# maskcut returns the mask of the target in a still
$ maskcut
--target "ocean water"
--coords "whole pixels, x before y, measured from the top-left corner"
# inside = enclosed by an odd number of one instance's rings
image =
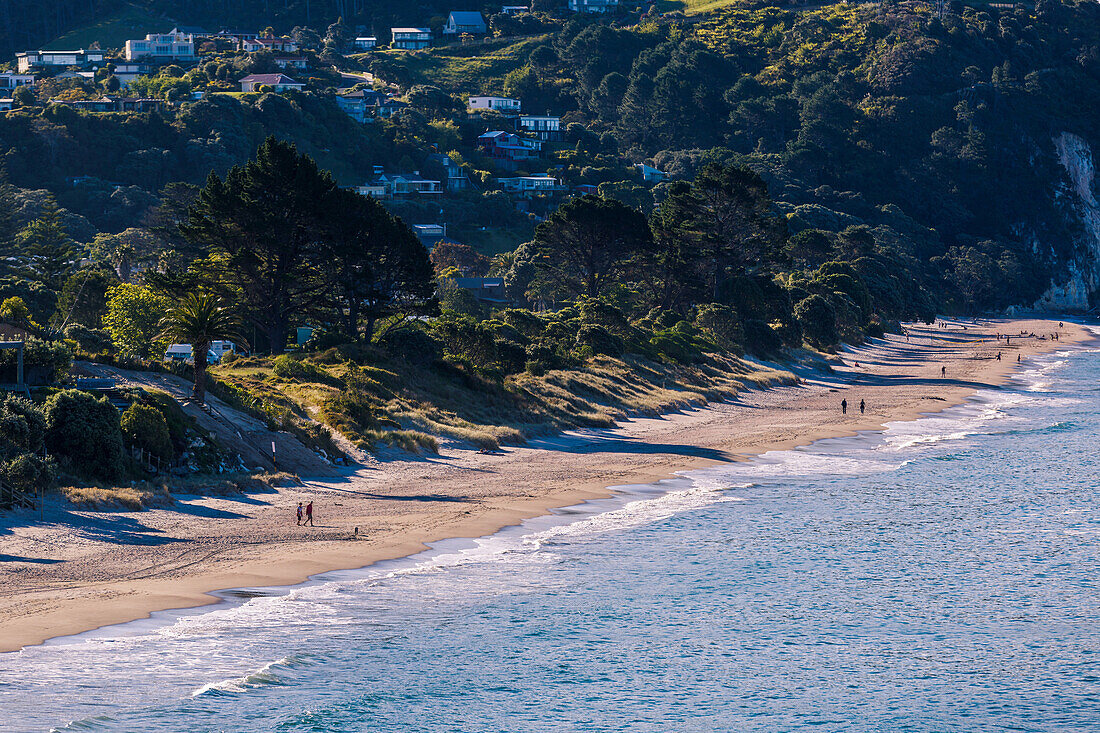
[[[1037,358],[1011,387],[981,393],[970,404],[874,433],[766,455],[751,462],[696,471],[656,485],[626,487],[616,499],[573,507],[480,540],[444,542],[423,555],[358,571],[331,573],[296,588],[236,590],[221,606],[111,628],[0,656],[0,731],[883,731],[1100,731],[1100,503],[1100,352],[1085,349]]]

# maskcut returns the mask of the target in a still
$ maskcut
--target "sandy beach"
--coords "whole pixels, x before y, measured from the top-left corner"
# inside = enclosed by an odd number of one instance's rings
[[[1020,365],[1017,359],[1077,345],[1094,338],[1083,326],[1038,320],[948,322],[948,327],[910,326],[908,337],[891,335],[829,359],[831,370],[794,368],[800,385],[742,392],[737,400],[659,417],[630,419],[614,429],[574,431],[490,455],[444,445],[439,456],[408,457],[378,462],[338,478],[309,479],[276,492],[213,498],[183,497],[171,508],[132,513],[80,512],[56,500],[42,512],[22,511],[0,516],[0,566],[7,582],[0,584],[0,651],[11,651],[52,638],[146,617],[157,610],[192,607],[218,601],[209,592],[231,588],[295,584],[321,572],[358,567],[419,552],[430,542],[446,538],[482,536],[552,509],[610,495],[613,486],[652,482],[680,471],[807,444],[822,438],[850,435],[961,404],[977,390],[1002,385]],[[316,527],[295,526],[296,503],[313,500],[316,508]],[[1011,335],[1011,343],[996,339],[998,333]]]

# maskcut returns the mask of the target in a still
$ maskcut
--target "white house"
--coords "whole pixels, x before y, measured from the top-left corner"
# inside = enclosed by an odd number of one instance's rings
[[[543,193],[552,193],[564,189],[555,177],[544,175],[535,175],[533,176],[526,176],[503,178],[498,178],[497,182],[504,191],[526,195],[531,195]]]
[[[619,8],[619,0],[568,0],[568,9],[575,12],[598,13],[616,12]]]
[[[289,90],[295,90],[300,91],[306,86],[285,75],[281,74],[253,74],[239,80],[242,92],[252,92],[257,91],[260,86],[270,86],[277,92]]]
[[[105,52],[96,50],[81,50],[31,51],[16,54],[18,73],[24,74],[37,69],[43,69],[76,66],[80,67],[104,63]]]
[[[527,115],[519,116],[517,123],[517,129],[527,132],[544,141],[558,141],[562,139],[562,135],[560,127],[560,117],[548,115]]]
[[[29,74],[17,74],[10,72],[0,73],[0,89],[14,89],[23,86],[33,86],[34,82],[34,76]]]
[[[15,101],[11,98],[0,98],[0,112],[7,111],[12,109]]]
[[[239,45],[240,50],[251,53],[266,50],[281,53],[294,53],[298,51],[298,45],[293,39],[268,36],[261,36],[254,38],[245,38],[240,40]]]
[[[194,41],[187,37],[171,34],[148,34],[144,40],[126,40],[124,55],[127,61],[135,61],[139,60],[156,62],[161,61],[194,60],[195,56]]]
[[[640,171],[644,182],[658,183],[667,179],[667,173],[643,163],[637,163],[634,167]]]
[[[529,6],[525,5],[506,5],[501,7],[501,13],[507,15],[512,15],[512,16],[530,12]]]
[[[432,37],[430,28],[413,27],[411,28],[391,28],[392,38],[391,46],[396,49],[411,50],[417,50],[426,48],[430,45]]]
[[[375,48],[377,44],[377,38],[373,36],[364,36],[360,37],[356,37],[353,42],[353,48],[359,51],[366,51]]]
[[[470,96],[468,102],[468,111],[487,110],[492,110],[504,113],[519,113],[521,108],[521,100],[495,96]]]
[[[480,12],[452,11],[443,29],[443,35],[459,35],[463,34],[478,35],[484,35],[488,30],[484,19]]]

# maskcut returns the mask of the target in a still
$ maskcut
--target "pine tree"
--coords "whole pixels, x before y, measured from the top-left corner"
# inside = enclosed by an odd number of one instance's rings
[[[21,274],[28,279],[42,284],[56,291],[60,290],[69,276],[75,271],[79,254],[76,244],[67,233],[55,200],[51,196],[39,216],[18,233],[15,248],[20,265]]]

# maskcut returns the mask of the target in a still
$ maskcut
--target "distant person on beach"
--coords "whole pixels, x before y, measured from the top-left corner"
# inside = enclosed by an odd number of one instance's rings
[[[847,408],[847,403],[846,399],[842,399],[841,405],[842,409],[842,414],[846,414]]]
[[[297,525],[301,526],[303,519],[303,503],[299,502],[297,506]]]
[[[314,526],[313,511],[313,504],[312,500],[305,506],[306,518],[306,523],[310,526]]]
[[[865,403],[863,399],[862,398],[859,405],[860,413],[864,415],[865,409]]]
[[[941,366],[941,377],[946,377],[946,366]]]
[[[1063,322],[1059,322],[1058,325],[1059,328],[1062,328],[1063,326]]]
[[[1020,362],[1021,360],[1021,356],[1019,353],[1017,356],[1017,361]]]
[[[1001,362],[1002,356],[1001,352],[998,352],[996,356],[996,360]]]

